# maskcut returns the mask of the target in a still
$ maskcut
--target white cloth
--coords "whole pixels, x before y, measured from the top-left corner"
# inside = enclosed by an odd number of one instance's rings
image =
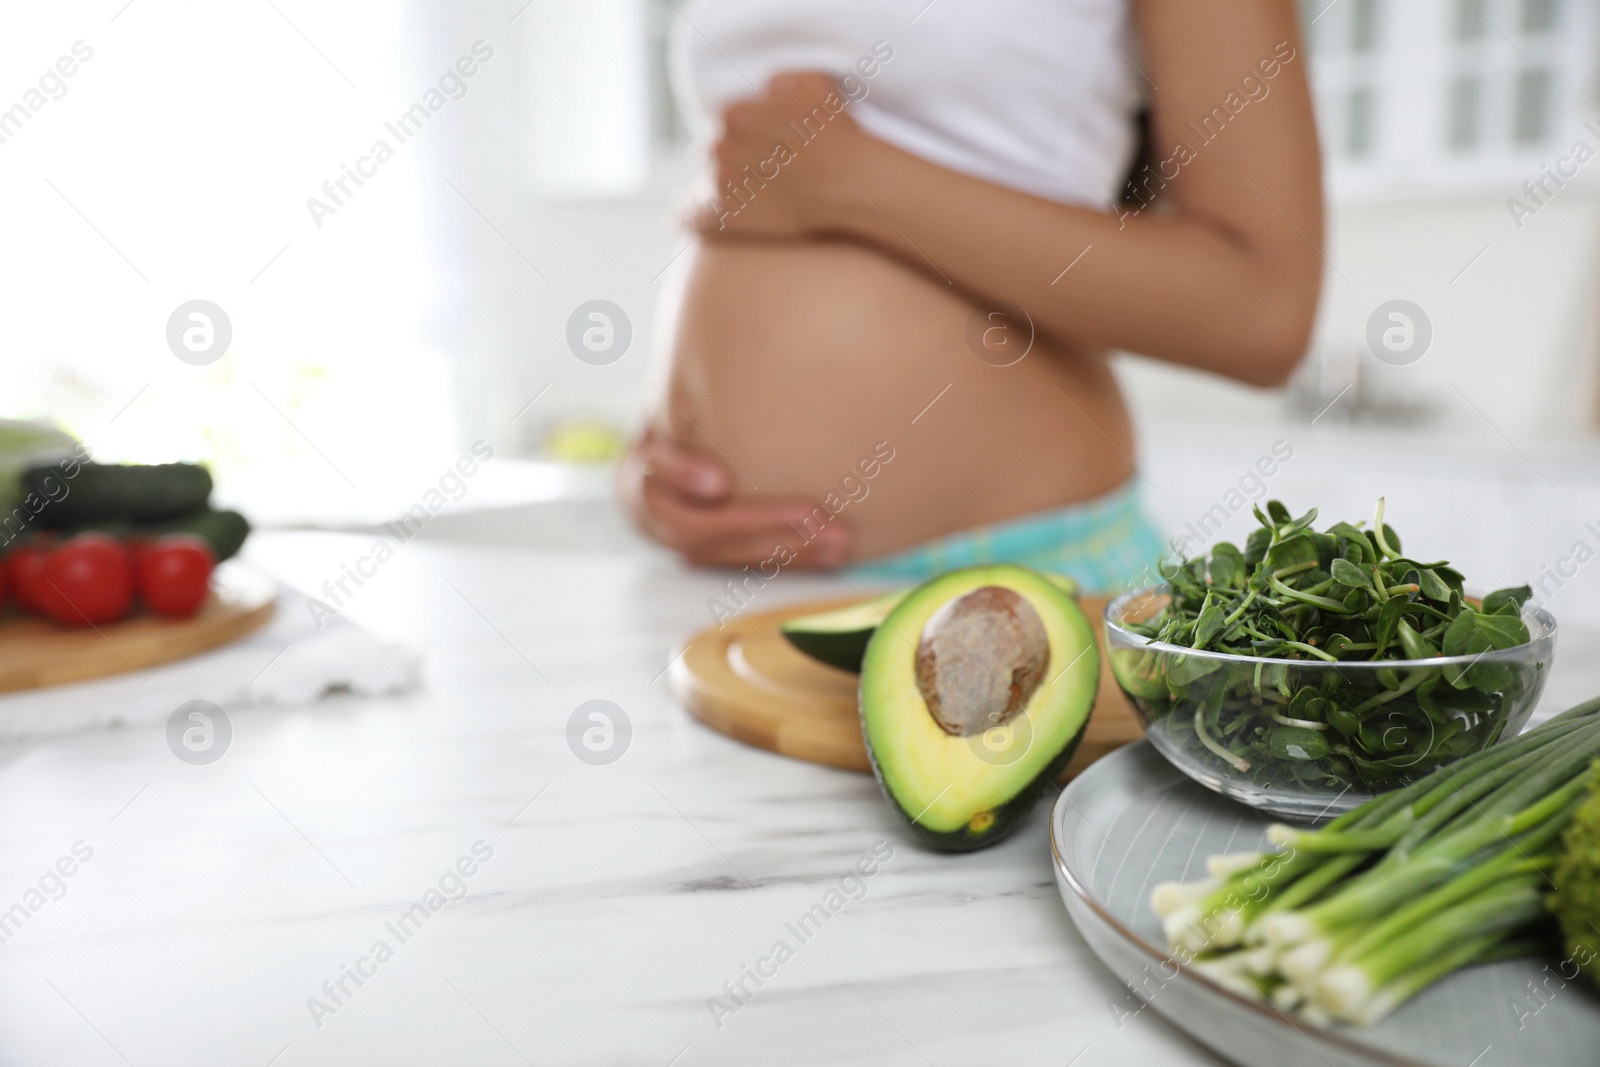
[[[717,116],[727,103],[754,94],[775,72],[814,69],[855,77],[867,94],[848,110],[870,134],[953,170],[1062,202],[1107,209],[1118,195],[1137,143],[1134,120],[1144,91],[1128,0],[772,0],[694,0],[672,26],[671,61],[675,92],[693,131],[701,141],[715,134]],[[871,78],[861,76],[857,62],[873,58],[877,41],[893,50]]]
[[[163,724],[179,705],[191,700],[208,700],[229,712],[253,707],[306,705],[334,690],[364,696],[392,695],[416,687],[420,678],[420,656],[404,646],[382,641],[341,617],[324,618],[321,630],[313,623],[305,595],[287,588],[280,590],[274,615],[265,626],[240,640],[194,657],[92,681],[0,694],[0,742],[126,727]]]

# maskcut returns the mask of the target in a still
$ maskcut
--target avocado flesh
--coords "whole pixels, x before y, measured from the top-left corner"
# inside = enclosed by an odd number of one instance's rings
[[[907,594],[872,637],[862,667],[859,701],[864,735],[874,770],[889,799],[923,839],[941,850],[967,850],[993,843],[1009,832],[1070,758],[1088,722],[1099,682],[1099,655],[1090,624],[1071,596],[1049,577],[1016,565],[996,565],[955,571],[938,577]],[[991,585],[1017,593],[1036,613],[1048,640],[1049,656],[1043,678],[1021,709],[990,730],[965,736],[951,733],[934,718],[918,684],[919,641],[930,621],[945,605]]]
[[[853,673],[859,673],[869,640],[886,615],[904,599],[911,590],[900,590],[840,609],[793,618],[780,625],[780,632],[793,647],[810,657],[833,667]],[[1075,595],[1078,587],[1074,580],[1064,575],[1040,574],[1068,596]]]

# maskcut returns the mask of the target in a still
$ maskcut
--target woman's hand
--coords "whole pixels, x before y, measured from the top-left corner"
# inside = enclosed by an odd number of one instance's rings
[[[1224,14],[1191,0],[1136,0],[1131,4],[1142,42],[1141,76],[1161,90],[1151,96],[1151,161],[1129,180],[1130,201],[1112,212],[1087,204],[1063,203],[933,162],[859,129],[843,104],[811,140],[802,142],[789,122],[828,93],[819,74],[780,75],[761,95],[728,108],[726,133],[716,149],[719,207],[700,217],[704,235],[829,236],[879,250],[983,306],[1020,306],[1039,331],[1081,350],[1122,349],[1267,387],[1283,385],[1308,348],[1323,283],[1321,162],[1295,6],[1287,0],[1231,0]],[[794,143],[791,162],[759,168],[778,141]]]
[[[845,174],[868,138],[848,113],[849,99],[832,76],[818,71],[776,74],[760,94],[731,104],[723,111],[723,133],[711,150],[715,198],[699,209],[691,224],[706,237],[796,237],[830,230],[858,198]]]
[[[736,568],[761,565],[810,569],[832,569],[847,561],[850,549],[850,530],[836,518],[807,542],[801,531],[819,505],[798,501],[733,501],[731,479],[719,462],[665,439],[654,430],[647,430],[625,457],[619,469],[619,495],[638,528],[653,539],[682,555],[692,565]]]

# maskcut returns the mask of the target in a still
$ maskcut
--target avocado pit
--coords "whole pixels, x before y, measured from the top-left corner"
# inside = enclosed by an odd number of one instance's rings
[[[1009,588],[985,586],[945,603],[928,621],[921,636],[916,663],[916,682],[929,714],[945,732],[957,736],[973,736],[1009,720],[1024,710],[1046,675],[1050,659],[1049,640],[1041,618],[1026,598]]]

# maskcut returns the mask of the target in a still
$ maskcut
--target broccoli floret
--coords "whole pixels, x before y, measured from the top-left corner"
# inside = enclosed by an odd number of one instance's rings
[[[1559,922],[1567,955],[1595,984],[1600,985],[1600,788],[1594,788],[1564,830],[1562,856],[1552,874],[1556,889],[1546,897],[1545,907]],[[1600,760],[1591,768],[1591,783],[1600,784]]]

